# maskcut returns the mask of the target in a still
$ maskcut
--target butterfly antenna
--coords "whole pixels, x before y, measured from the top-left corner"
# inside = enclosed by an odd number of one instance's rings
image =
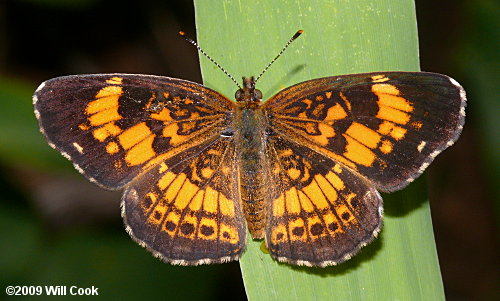
[[[264,69],[256,79],[255,82],[256,83],[261,77],[269,68],[284,52],[290,45],[293,41],[297,39],[303,32],[303,30],[298,30],[293,36],[285,45],[283,48],[278,54]]]
[[[188,37],[187,37],[183,31],[179,31],[179,35],[180,35],[188,42],[195,46],[198,50],[201,53],[205,56],[213,63],[225,74],[241,89],[241,87],[235,79],[221,66],[206,53],[201,48],[195,41]]]

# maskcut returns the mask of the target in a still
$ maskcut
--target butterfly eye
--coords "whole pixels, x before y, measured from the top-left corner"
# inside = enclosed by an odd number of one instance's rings
[[[256,89],[255,88],[254,93],[255,100],[259,100],[262,99],[262,92],[260,90]]]
[[[237,101],[241,99],[243,91],[241,90],[243,89],[238,89],[235,93],[235,98]]]

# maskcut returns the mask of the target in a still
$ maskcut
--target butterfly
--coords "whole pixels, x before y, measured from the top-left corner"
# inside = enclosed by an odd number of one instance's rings
[[[41,130],[51,146],[73,162],[75,168],[91,181],[106,189],[124,189],[121,207],[126,229],[133,239],[165,262],[182,265],[192,265],[227,262],[238,259],[246,248],[247,228],[253,239],[263,239],[271,256],[279,261],[297,265],[326,267],[345,261],[374,239],[381,228],[383,205],[379,191],[390,192],[402,189],[422,173],[438,154],[456,141],[464,125],[466,99],[464,90],[454,79],[441,74],[421,72],[376,72],[335,76],[309,80],[284,89],[266,101],[262,101],[262,93],[255,87],[255,78],[243,78],[243,86],[237,90],[234,101],[215,91],[196,83],[180,79],[150,75],[118,74],[73,75],[50,79],[39,86],[33,97],[34,110]]]

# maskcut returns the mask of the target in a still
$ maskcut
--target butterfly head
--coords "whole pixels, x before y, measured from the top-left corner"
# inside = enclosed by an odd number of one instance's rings
[[[262,93],[259,89],[255,89],[255,80],[253,76],[249,78],[243,76],[243,88],[238,89],[235,94],[236,102],[256,103],[260,103],[260,102],[262,98]]]

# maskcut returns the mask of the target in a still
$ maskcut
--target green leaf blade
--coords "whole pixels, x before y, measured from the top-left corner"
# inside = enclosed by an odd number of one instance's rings
[[[366,2],[361,0],[339,1],[270,1],[226,0],[222,1],[195,1],[198,41],[205,51],[237,79],[243,76],[257,75],[281,49],[286,41],[299,29],[303,29],[304,33],[267,72],[257,84],[266,100],[283,88],[308,79],[343,74],[374,71],[419,71],[417,31],[414,2],[409,0],[387,0]],[[293,267],[285,264],[279,264],[261,250],[262,241],[249,240],[247,249],[240,262],[246,290],[249,300],[445,300],[435,246],[425,185],[421,179],[401,192],[384,196],[385,208],[384,227],[379,237],[349,261],[338,266],[323,269],[319,268]],[[235,85],[209,61],[201,57],[202,74],[206,85],[232,98],[236,89]]]

